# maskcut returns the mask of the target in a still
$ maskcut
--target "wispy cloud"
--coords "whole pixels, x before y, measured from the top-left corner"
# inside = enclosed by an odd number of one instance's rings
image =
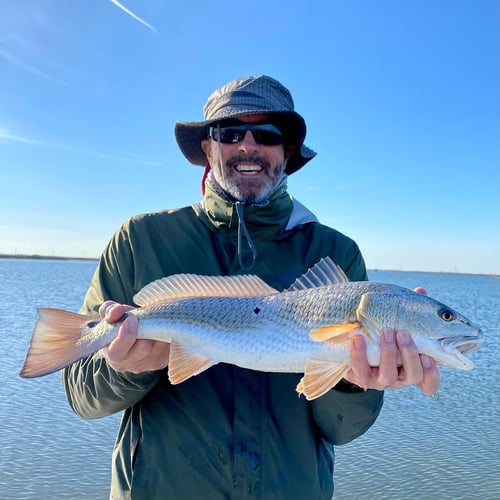
[[[15,56],[10,52],[0,49],[0,57],[21,68],[37,76],[56,84],[72,87],[72,85],[67,82],[54,77],[47,73],[42,71],[27,63]]]
[[[161,166],[162,162],[142,159],[89,149],[76,147],[69,145],[60,144],[35,138],[13,134],[4,128],[0,128],[0,145],[2,141],[31,145],[60,150],[80,154],[88,155],[121,162],[144,165],[147,166]]]
[[[157,34],[157,30],[150,24],[138,16],[119,2],[116,0],[110,0],[111,2],[123,11],[142,24]]]

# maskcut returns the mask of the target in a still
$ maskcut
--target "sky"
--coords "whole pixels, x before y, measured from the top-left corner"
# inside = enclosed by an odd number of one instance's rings
[[[135,214],[184,206],[200,200],[201,168],[189,164],[177,147],[173,132],[175,121],[202,121],[202,107],[213,90],[238,77],[265,74],[280,80],[292,93],[297,110],[307,122],[306,143],[318,156],[288,180],[289,192],[316,214],[320,221],[352,237],[360,247],[369,269],[381,269],[500,274],[498,1],[494,0],[273,0],[245,2],[182,0],[0,0],[0,253],[33,254],[97,258],[121,222]]]

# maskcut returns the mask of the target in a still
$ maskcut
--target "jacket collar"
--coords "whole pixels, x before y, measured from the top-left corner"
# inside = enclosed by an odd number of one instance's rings
[[[249,232],[256,238],[263,232],[269,235],[269,230],[276,234],[284,231],[292,213],[294,204],[286,190],[286,176],[267,202],[260,204],[243,204],[243,218]],[[204,198],[200,205],[210,224],[217,228],[225,227],[237,229],[239,223],[236,202],[231,200],[209,177],[205,183],[205,191]]]
[[[269,227],[274,228],[277,233],[287,232],[300,225],[318,221],[316,216],[296,199],[287,194],[286,177],[267,203],[259,205],[244,205],[244,215],[249,227],[255,229],[254,225],[262,228]],[[204,199],[197,205],[200,209],[199,213],[204,215],[208,223],[216,228],[225,226],[229,228],[237,228],[238,218],[234,201],[229,200],[222,191],[217,189],[210,180],[205,185],[205,192]]]

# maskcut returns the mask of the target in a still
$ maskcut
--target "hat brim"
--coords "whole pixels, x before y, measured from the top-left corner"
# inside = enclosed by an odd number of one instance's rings
[[[301,168],[317,154],[314,151],[303,144],[305,133],[305,124],[303,118],[297,113],[293,111],[281,112],[268,112],[259,110],[258,114],[267,114],[272,115],[275,120],[281,123],[287,131],[286,135],[293,138],[292,143],[296,145],[296,149],[287,161],[287,165],[285,171],[288,175],[293,173]],[[176,140],[181,151],[190,163],[201,166],[205,166],[207,162],[207,158],[201,147],[201,141],[208,137],[209,126],[225,118],[219,118],[214,120],[208,120],[200,122],[183,122],[179,121],[175,123],[175,134]],[[236,118],[243,115],[253,114],[257,111],[246,111],[241,113],[231,115],[231,118]]]

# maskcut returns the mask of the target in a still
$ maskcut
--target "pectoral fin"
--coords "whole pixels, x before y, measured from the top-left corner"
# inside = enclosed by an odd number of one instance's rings
[[[296,391],[300,394],[304,394],[307,400],[313,400],[323,395],[335,386],[344,376],[350,369],[349,365],[342,363],[338,363],[316,359],[309,359],[306,364],[305,369],[305,373],[297,386]]]
[[[170,348],[169,367],[168,369],[169,379],[172,384],[177,384],[182,382],[191,377],[199,374],[217,363],[216,361],[193,352],[184,346],[177,342],[172,342]]]
[[[337,324],[325,325],[312,329],[309,333],[310,338],[315,341],[320,342],[328,341],[338,343],[348,342],[352,337],[353,333],[357,331],[361,328],[361,324],[358,322],[352,322],[354,323]]]

